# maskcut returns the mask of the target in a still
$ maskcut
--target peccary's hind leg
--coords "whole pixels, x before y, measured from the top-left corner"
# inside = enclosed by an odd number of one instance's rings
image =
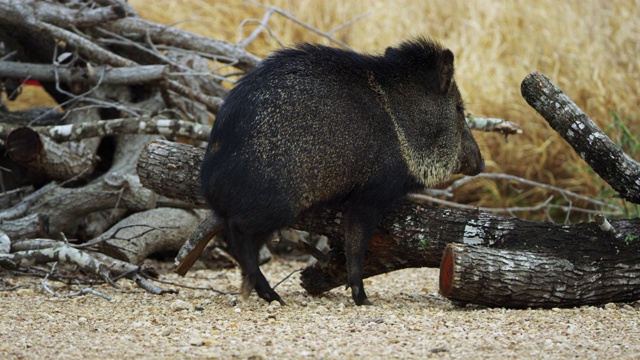
[[[352,291],[352,297],[356,305],[372,305],[368,299],[364,290],[362,275],[362,269],[364,256],[370,240],[381,216],[382,211],[376,207],[356,205],[349,210],[345,232],[345,249],[347,273],[347,287],[350,287]]]
[[[273,289],[269,284],[263,273],[260,270],[258,265],[258,270],[255,276],[255,289],[257,293],[260,297],[268,302],[277,301],[282,305],[287,305],[281,298]],[[260,261],[259,260],[259,252],[262,247],[268,241],[272,234],[268,234],[264,235],[255,235],[253,239],[254,247],[254,251],[256,262]],[[245,281],[243,277],[243,285]]]
[[[227,234],[227,243],[229,252],[238,262],[242,271],[242,279],[241,294],[243,298],[247,298],[254,289],[255,289],[259,297],[269,302],[273,301],[277,301],[282,305],[286,305],[280,297],[271,287],[261,271],[259,267],[259,262],[258,253],[260,248],[264,243],[266,237],[260,236],[251,237],[251,235],[241,233],[236,230],[232,229]]]

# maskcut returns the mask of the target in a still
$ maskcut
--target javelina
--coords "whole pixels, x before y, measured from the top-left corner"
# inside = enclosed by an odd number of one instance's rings
[[[215,119],[201,171],[202,193],[214,212],[223,219],[228,250],[243,269],[242,294],[246,297],[254,288],[262,299],[284,303],[271,287],[259,268],[257,252],[273,232],[292,223],[298,215],[310,209],[331,204],[344,204],[346,209],[345,246],[348,281],[356,305],[370,304],[363,289],[362,272],[363,257],[370,238],[383,213],[393,201],[412,191],[439,183],[455,173],[475,175],[484,170],[484,163],[476,143],[464,119],[464,105],[454,79],[454,57],[451,51],[428,39],[418,38],[387,49],[384,55],[374,56],[324,46],[305,44],[275,52],[242,78],[228,94]]]

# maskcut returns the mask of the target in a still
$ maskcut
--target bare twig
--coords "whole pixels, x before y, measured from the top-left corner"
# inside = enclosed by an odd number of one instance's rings
[[[188,289],[197,290],[202,290],[211,291],[221,295],[238,295],[241,293],[237,292],[227,292],[215,289],[216,288],[208,287],[204,287],[192,286],[168,280],[166,280],[158,278],[154,278],[153,281],[165,284],[171,285]]]
[[[239,46],[222,41],[215,40],[194,34],[172,27],[155,23],[137,18],[130,17],[103,24],[102,27],[114,33],[123,34],[128,38],[132,40],[150,38],[155,44],[163,44],[189,50],[225,56],[219,60],[224,61],[224,58],[234,59],[235,66],[242,70],[249,70],[256,66],[261,59],[258,57],[246,51]]]
[[[221,98],[210,96],[200,93],[193,92],[192,90],[177,82],[172,80],[167,80],[161,83],[168,89],[188,98],[197,100],[199,102],[205,105],[210,112],[217,113],[220,105],[221,105],[223,100]]]
[[[534,187],[552,191],[559,194],[571,205],[571,199],[579,200],[598,207],[610,209],[604,213],[613,216],[617,216],[622,214],[622,209],[618,206],[582,195],[568,190],[557,187],[551,185],[506,174],[482,173],[472,177],[464,177],[451,183],[449,186],[443,189],[427,189],[424,194],[412,194],[408,197],[420,200],[426,200],[445,205],[465,209],[471,209],[475,208],[468,205],[460,204],[435,198],[435,196],[439,196],[452,197],[455,190],[468,183],[481,179],[504,180],[517,182]],[[480,209],[486,211],[496,213],[509,213],[525,211],[537,211],[542,209],[539,204],[531,207],[491,208],[481,207]],[[568,212],[573,211],[591,214],[596,214],[603,211],[572,207],[574,206],[562,206],[549,204],[549,199],[541,204],[547,204],[549,208],[557,208]]]
[[[115,54],[97,45],[91,41],[83,37],[57,26],[42,22],[36,22],[36,29],[55,38],[66,42],[77,47],[78,51],[84,56],[91,59],[97,63],[119,67],[130,66],[134,66],[138,65],[136,62]]]
[[[267,28],[266,23],[272,14],[276,13],[303,27],[308,30],[321,36],[327,39],[331,42],[345,49],[353,49],[345,43],[334,38],[333,33],[342,28],[334,29],[329,32],[322,31],[298,19],[291,14],[279,8],[271,6],[266,6],[254,1],[247,1],[259,7],[267,9],[267,12],[260,23],[259,21],[260,26],[244,41],[239,41],[239,44],[242,48],[252,42],[263,29]],[[349,25],[364,16],[362,15],[347,22]]]
[[[603,232],[613,236],[617,236],[617,233],[615,229],[603,214],[599,213],[595,215],[595,221],[596,223]]]

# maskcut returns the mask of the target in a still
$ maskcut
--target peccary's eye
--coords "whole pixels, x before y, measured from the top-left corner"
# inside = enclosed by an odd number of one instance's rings
[[[457,105],[456,108],[457,112],[462,115],[464,116],[464,113],[465,109],[463,105]]]

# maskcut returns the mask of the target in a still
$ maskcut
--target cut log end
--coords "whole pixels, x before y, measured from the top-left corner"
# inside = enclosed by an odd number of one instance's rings
[[[33,130],[27,127],[22,127],[14,130],[7,137],[6,145],[8,153],[12,160],[23,164],[35,160],[41,153],[43,148],[43,144],[39,134]]]
[[[444,250],[443,256],[440,267],[439,284],[439,292],[443,297],[448,297],[452,287],[453,283],[454,265],[453,256],[453,252],[450,244]]]

